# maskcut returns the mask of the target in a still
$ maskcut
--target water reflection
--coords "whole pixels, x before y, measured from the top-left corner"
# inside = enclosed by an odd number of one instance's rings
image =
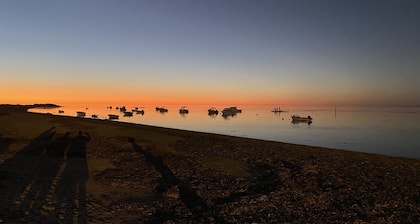
[[[126,117],[120,116],[119,121],[196,131],[206,132],[286,142],[352,150],[420,158],[420,140],[418,136],[420,132],[420,126],[412,120],[420,120],[420,108],[378,108],[374,109],[364,108],[313,108],[299,108],[287,107],[288,112],[272,113],[272,106],[242,106],[244,113],[237,113],[224,116],[219,113],[209,113],[209,105],[190,106],[188,116],[180,116],[179,105],[170,106],[161,112],[152,105],[147,105],[143,108],[144,116],[133,112],[133,117]],[[85,110],[87,119],[93,114],[97,114],[100,119],[108,119],[108,115],[116,112],[105,105],[89,106],[90,110]],[[313,123],[303,122],[292,122],[291,114],[309,114],[317,121]],[[75,105],[59,108],[65,112],[59,115],[75,116],[77,111],[83,111],[86,107]],[[59,114],[57,109],[50,110],[40,109],[31,109],[31,111],[46,113]],[[217,107],[224,108],[227,106],[223,105]],[[134,105],[126,108],[134,108]]]
[[[304,121],[306,120],[296,120],[292,119],[291,123],[296,124],[308,124],[308,125],[312,124],[312,121],[310,120]]]
[[[220,115],[226,120],[228,120],[234,117],[236,117],[236,114],[226,114],[228,115],[225,114]]]

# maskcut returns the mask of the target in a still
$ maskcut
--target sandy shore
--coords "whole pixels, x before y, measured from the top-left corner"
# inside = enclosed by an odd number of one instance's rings
[[[420,223],[420,161],[416,160],[322,148],[209,134],[100,120],[94,120],[24,112],[30,107],[7,105],[2,105],[0,112],[0,223],[180,223]]]

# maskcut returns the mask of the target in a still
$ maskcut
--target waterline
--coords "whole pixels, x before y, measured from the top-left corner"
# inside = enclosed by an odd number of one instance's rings
[[[31,109],[32,112],[50,113],[58,115],[76,116],[77,111],[86,112],[86,118],[94,114],[98,115],[99,119],[107,119],[109,114],[118,114],[121,118],[117,121],[172,128],[220,134],[300,144],[348,150],[405,157],[420,159],[420,127],[414,122],[420,120],[420,108],[416,107],[404,108],[336,108],[332,107],[316,108],[302,108],[294,107],[284,108],[289,113],[273,113],[271,106],[249,105],[237,106],[243,111],[234,116],[225,118],[220,115],[214,116],[209,116],[207,110],[212,106],[189,106],[189,114],[179,114],[179,108],[183,105],[167,107],[168,112],[164,113],[155,110],[155,105],[147,105],[143,108],[144,114],[135,114],[131,117],[125,117],[114,105],[111,110],[105,105],[88,106],[84,105],[65,105],[59,109],[65,112],[58,114],[58,109]],[[292,123],[291,116],[295,114],[314,117],[313,123]],[[130,105],[125,107],[131,111],[136,105]],[[218,106],[219,112],[224,106]]]

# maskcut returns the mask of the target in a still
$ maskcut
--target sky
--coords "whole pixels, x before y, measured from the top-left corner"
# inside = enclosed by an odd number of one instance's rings
[[[67,0],[40,0],[36,1],[14,0],[0,0],[0,103],[54,103],[83,102],[157,104],[263,104],[286,105],[391,106],[419,106],[420,100],[420,1],[358,0],[339,1],[283,0],[166,0],[143,1],[139,0]]]

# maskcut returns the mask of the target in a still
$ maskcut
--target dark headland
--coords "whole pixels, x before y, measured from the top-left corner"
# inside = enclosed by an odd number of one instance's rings
[[[420,223],[420,161],[418,160],[259,140],[108,121],[30,113],[25,111],[34,106],[0,105],[0,223],[250,223]]]

